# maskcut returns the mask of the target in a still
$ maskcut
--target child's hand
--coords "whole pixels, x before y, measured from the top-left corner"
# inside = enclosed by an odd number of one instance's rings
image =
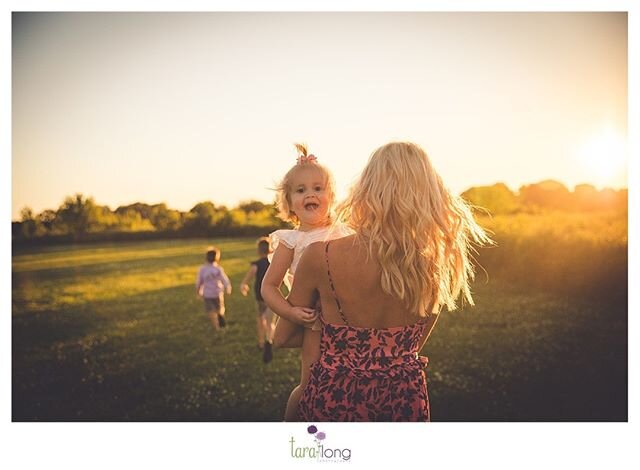
[[[229,284],[229,286],[226,290],[227,295],[231,295],[232,291],[232,288]]]
[[[290,316],[290,320],[303,326],[308,325],[313,325],[318,317],[318,313],[315,309],[303,307],[291,307],[289,311]]]
[[[243,282],[240,286],[241,294],[246,297],[249,291],[249,287],[248,284],[244,283]]]

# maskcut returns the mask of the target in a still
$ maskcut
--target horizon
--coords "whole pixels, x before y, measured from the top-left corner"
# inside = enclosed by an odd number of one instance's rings
[[[272,201],[272,188],[295,161],[294,142],[303,141],[334,174],[341,200],[375,148],[391,140],[411,140],[423,146],[451,192],[503,182],[513,192],[532,181],[557,180],[569,188],[582,184],[618,189],[627,187],[627,13],[431,13],[13,13],[12,221],[26,205],[37,212],[58,207],[67,196],[82,193],[110,207],[157,200],[184,212],[203,200],[232,207],[245,200]]]
[[[208,202],[212,202],[217,207],[225,206],[228,209],[234,209],[244,203],[256,201],[266,205],[275,204],[274,200],[268,201],[257,199],[241,199],[231,204],[220,203],[217,201],[209,199],[193,202],[189,207],[185,208],[174,207],[165,201],[155,202],[150,202],[139,200],[124,203],[116,205],[106,203],[102,203],[91,194],[79,193],[70,193],[63,197],[58,205],[47,207],[37,210],[33,207],[28,205],[22,207],[16,217],[12,216],[12,222],[20,222],[20,211],[24,208],[28,208],[32,209],[34,216],[46,210],[58,210],[66,198],[80,194],[86,198],[92,198],[95,204],[102,207],[106,207],[113,212],[120,207],[125,207],[137,204],[144,204],[150,206],[165,204],[168,209],[177,210],[181,212],[188,212],[199,203]],[[552,178],[548,178],[540,181],[526,183],[515,189],[503,182],[497,182],[489,184],[471,186],[455,194],[460,195],[467,191],[475,188],[490,187],[500,184],[504,184],[514,195],[518,196],[521,188],[530,185],[536,185],[551,181],[559,183],[566,187],[570,193],[575,192],[575,187],[583,185],[588,185],[592,186],[599,192],[608,190],[619,191],[628,191],[628,186],[614,187],[606,186],[598,187],[590,183],[578,183],[572,186],[567,185],[561,181]],[[339,201],[344,198],[340,198],[336,200]]]

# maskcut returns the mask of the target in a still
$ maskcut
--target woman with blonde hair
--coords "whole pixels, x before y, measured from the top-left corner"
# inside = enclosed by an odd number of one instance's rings
[[[475,221],[467,204],[447,190],[422,149],[417,144],[398,142],[382,146],[372,154],[365,169],[346,200],[338,208],[338,217],[356,232],[351,236],[310,245],[302,257],[288,302],[293,306],[312,307],[320,298],[322,330],[320,346],[316,352],[309,380],[303,392],[299,408],[299,419],[306,421],[428,421],[430,416],[425,374],[426,358],[417,356],[434,327],[441,308],[455,309],[459,297],[473,305],[469,284],[474,276],[470,253],[471,246],[491,243],[490,239]],[[287,330],[276,328],[274,342],[281,347],[300,346],[300,329],[293,335]]]

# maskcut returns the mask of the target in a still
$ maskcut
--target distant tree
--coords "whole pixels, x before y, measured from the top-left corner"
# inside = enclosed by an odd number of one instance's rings
[[[108,206],[95,206],[94,210],[95,218],[95,226],[93,227],[93,231],[118,231],[121,227],[121,220],[117,213],[113,212]]]
[[[54,226],[56,222],[57,216],[56,212],[50,209],[46,209],[38,215],[36,219],[38,224],[42,226],[45,232],[51,232],[54,230]]]
[[[599,197],[600,196],[598,190],[593,185],[587,184],[580,184],[575,186],[573,194],[574,208],[581,211],[591,211],[597,209],[600,204]]]
[[[208,230],[213,224],[216,217],[216,209],[214,205],[210,200],[196,204],[193,208],[192,207],[186,216],[184,224],[184,230],[190,234],[199,234],[203,235],[207,234]]]
[[[628,212],[628,189],[621,189],[616,192],[615,208],[620,211]]]
[[[234,221],[233,217],[231,213],[227,207],[223,205],[216,208],[214,218],[213,216],[212,224],[215,228],[214,233],[218,234],[222,234],[227,229],[234,226]]]
[[[526,206],[547,209],[555,209],[566,210],[571,208],[572,203],[570,193],[567,187],[561,183],[553,180],[547,180],[534,184],[522,186],[519,191],[519,198],[522,204]]]
[[[27,206],[22,209],[20,213],[21,217],[21,231],[23,236],[27,238],[31,238],[35,236],[37,227],[36,222],[33,211],[30,207]]]
[[[579,184],[574,187],[574,192],[576,195],[589,197],[593,197],[597,195],[598,193],[597,189],[592,185],[590,184]]]
[[[503,183],[498,183],[491,186],[472,187],[460,195],[466,200],[472,204],[488,210],[491,214],[504,214],[516,212],[518,208],[518,201],[516,195]]]
[[[189,213],[195,217],[200,219],[205,220],[209,223],[214,219],[216,211],[215,205],[210,201],[203,202],[197,203],[194,207],[190,209]]]
[[[150,219],[152,224],[158,231],[171,230],[178,230],[182,224],[182,217],[180,212],[176,210],[168,209],[166,204],[162,203],[151,206]]]
[[[24,222],[31,220],[34,220],[34,215],[33,211],[30,207],[26,206],[20,210],[21,221]]]
[[[230,211],[230,213],[232,220],[232,224],[235,226],[242,226],[247,224],[248,218],[247,212],[244,211],[238,208]]]
[[[91,197],[86,198],[79,193],[72,197],[67,197],[59,209],[57,215],[73,235],[75,239],[81,238],[85,234],[98,226],[98,215],[94,201]]]
[[[268,209],[267,205],[260,201],[253,200],[240,203],[237,208],[246,213],[247,214],[252,213],[256,213],[261,212]]]
[[[618,195],[616,191],[610,188],[605,188],[600,191],[600,197],[602,205],[609,208],[613,208],[618,200]]]
[[[132,204],[124,206],[119,206],[115,212],[119,215],[130,214],[133,212],[139,214],[141,219],[145,219],[150,220],[152,216],[153,208],[154,206],[144,203],[137,202]]]
[[[615,190],[608,188],[598,191],[593,185],[587,184],[580,184],[575,186],[573,194],[574,209],[581,211],[611,211],[624,212],[628,210],[628,189]]]

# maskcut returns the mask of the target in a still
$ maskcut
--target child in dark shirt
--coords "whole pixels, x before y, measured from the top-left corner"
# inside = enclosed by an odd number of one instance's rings
[[[263,361],[266,363],[272,361],[272,345],[274,329],[274,313],[267,306],[262,297],[261,292],[262,281],[267,270],[270,264],[268,258],[270,251],[270,241],[268,237],[261,237],[257,243],[257,248],[259,259],[251,263],[251,266],[241,283],[240,289],[243,296],[247,296],[250,288],[248,283],[251,279],[255,279],[254,286],[254,291],[257,309],[257,328],[258,346],[263,352]]]

